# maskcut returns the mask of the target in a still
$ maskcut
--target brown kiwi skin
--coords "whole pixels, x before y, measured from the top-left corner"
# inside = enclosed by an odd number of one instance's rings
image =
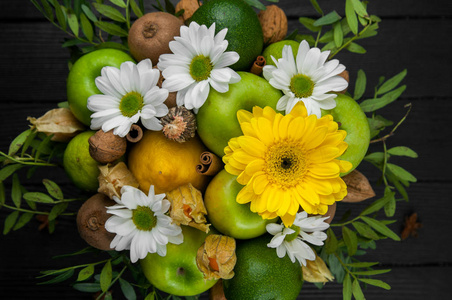
[[[115,205],[117,203],[104,194],[99,193],[86,200],[85,202],[78,211],[77,218],[77,225],[80,236],[91,246],[101,250],[112,250],[110,244],[116,234],[108,232],[105,228],[105,223],[112,215],[107,213],[107,207]]]
[[[159,55],[166,53],[171,53],[169,46],[169,42],[173,40],[175,36],[180,36],[180,28],[183,24],[182,21],[173,15],[165,12],[151,12],[141,17],[134,22],[129,31],[128,41],[130,52],[134,58],[138,61],[149,58],[154,66],[158,63]]]

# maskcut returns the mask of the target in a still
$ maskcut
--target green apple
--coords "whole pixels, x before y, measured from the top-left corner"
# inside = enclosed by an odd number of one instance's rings
[[[354,170],[360,163],[366,154],[370,140],[370,131],[368,121],[366,116],[357,102],[348,96],[339,93],[336,99],[336,106],[334,109],[327,111],[322,111],[322,115],[331,114],[335,121],[339,123],[339,129],[345,130],[347,134],[345,141],[348,145],[348,147],[344,154],[340,157],[338,159],[349,161],[354,166],[349,172],[341,174],[342,177]]]
[[[71,110],[78,120],[88,126],[90,125],[92,112],[87,107],[87,101],[89,96],[101,93],[96,86],[95,81],[96,77],[100,76],[102,68],[106,66],[111,66],[119,68],[122,63],[126,61],[134,61],[131,56],[122,51],[114,49],[100,49],[89,53],[83,56],[76,61],[70,70],[67,81],[67,99]]]
[[[212,179],[207,188],[204,197],[204,202],[207,210],[209,222],[219,231],[224,234],[239,239],[251,239],[266,233],[266,224],[276,222],[278,218],[267,220],[262,219],[262,217],[250,210],[250,204],[240,204],[236,202],[236,196],[243,187],[236,180],[237,176],[232,175],[223,169]]]
[[[275,65],[271,57],[272,55],[276,60],[282,58],[282,50],[285,45],[291,46],[294,57],[296,58],[299,46],[300,43],[292,40],[284,40],[271,44],[263,50],[262,56],[265,58],[267,66],[268,65]]]
[[[243,109],[251,111],[254,106],[264,107],[269,106],[276,110],[276,105],[283,93],[270,85],[267,80],[248,72],[237,72],[241,77],[240,82],[229,85],[229,91],[225,93],[220,93],[211,89],[207,100],[199,110],[197,114],[197,126],[198,134],[206,146],[217,155],[221,157],[224,155],[224,149],[231,138],[243,135],[237,117],[237,111]]]
[[[218,280],[205,280],[202,272],[197,268],[196,257],[198,249],[204,243],[207,233],[194,228],[181,225],[184,238],[183,243],[179,245],[171,244],[167,244],[167,254],[163,257],[155,253],[149,254],[143,259],[140,262],[144,274],[148,281],[158,289],[164,292],[178,296],[192,296],[200,294],[211,288]]]

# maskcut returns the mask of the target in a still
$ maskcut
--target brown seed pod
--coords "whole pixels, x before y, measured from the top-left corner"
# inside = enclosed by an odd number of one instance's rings
[[[109,199],[105,194],[98,193],[87,200],[80,208],[77,215],[77,225],[80,236],[90,245],[101,250],[113,250],[110,248],[110,244],[115,235],[115,234],[107,231],[104,226],[106,221],[113,215],[107,214],[107,206],[112,206],[116,204],[116,202]]]
[[[177,4],[175,8],[176,13],[179,11],[183,9],[184,10],[183,14],[179,16],[179,19],[183,21],[184,22],[190,18],[193,14],[202,4],[197,0],[182,0],[177,3]]]
[[[343,77],[349,84],[349,72],[346,70],[345,70],[339,74],[337,75]],[[341,91],[337,93],[345,94],[347,90],[347,88],[346,88],[342,91]]]
[[[264,39],[264,43],[269,44],[274,43],[280,41],[285,38],[288,28],[288,24],[286,15],[282,9],[275,5],[269,5],[271,6],[266,6],[266,10],[263,10],[258,13],[258,17],[262,27]]]
[[[195,136],[195,132],[197,128],[196,123],[196,118],[193,112],[187,109],[183,106],[177,106],[171,108],[166,116],[160,119],[163,127],[162,131],[168,139],[176,141],[180,143],[187,141]]]
[[[113,134],[113,130],[106,132],[99,130],[92,136],[88,139],[89,145],[89,152],[92,158],[97,161],[103,164],[111,163],[118,159],[125,154],[127,145],[126,139]]]
[[[133,57],[138,61],[148,58],[151,59],[153,65],[157,65],[160,54],[171,53],[169,46],[169,42],[173,40],[175,36],[180,36],[180,28],[183,24],[183,22],[173,15],[165,12],[153,12],[145,15],[136,20],[130,29],[128,37],[128,43],[130,51]]]

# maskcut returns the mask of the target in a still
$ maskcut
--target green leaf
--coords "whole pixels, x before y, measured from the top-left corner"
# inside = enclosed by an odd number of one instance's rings
[[[44,15],[45,15],[45,13],[42,9],[41,7],[36,0],[30,0],[39,11]]]
[[[392,198],[389,202],[385,204],[384,208],[385,214],[388,217],[393,217],[395,213],[396,209],[396,202],[395,198]]]
[[[109,259],[102,269],[100,276],[100,282],[101,290],[105,293],[108,289],[111,283],[112,279],[112,269],[111,262]]]
[[[47,0],[41,0],[41,3],[44,10],[43,13],[52,23],[54,20],[54,16],[53,11]]]
[[[377,35],[378,33],[379,25],[376,23],[374,23],[369,26],[367,30],[360,34],[358,38],[356,39],[363,39],[372,37]]]
[[[392,155],[399,156],[404,156],[413,158],[417,158],[418,157],[417,153],[408,147],[404,146],[399,146],[391,148],[387,151],[387,152]]]
[[[359,280],[365,283],[378,287],[388,290],[392,289],[391,288],[390,285],[380,280],[375,279],[359,278]]]
[[[352,290],[353,296],[354,296],[356,300],[364,300],[365,298],[359,283],[357,279],[356,278],[353,282],[352,286]]]
[[[82,31],[87,39],[90,41],[92,41],[94,36],[93,28],[90,22],[86,16],[85,14],[81,14],[80,17],[80,19]]]
[[[336,252],[338,246],[338,242],[336,237],[332,229],[330,228],[328,228],[327,233],[327,239],[325,242],[325,249],[328,254],[330,254]]]
[[[173,15],[175,14],[175,8],[173,4],[172,4],[170,0],[165,0],[165,6],[166,12],[167,12]]]
[[[13,156],[16,154],[25,142],[27,138],[32,132],[32,130],[30,129],[28,129],[17,136],[11,143],[9,147],[8,155]]]
[[[299,20],[299,22],[309,30],[313,32],[317,32],[321,30],[321,27],[315,26],[314,24],[315,20],[310,18],[304,17],[300,17]]]
[[[389,104],[398,99],[398,98],[405,90],[407,85],[403,85],[397,89],[388,93],[387,93],[380,98],[370,99],[363,101],[360,105],[364,112],[372,112],[381,108]]]
[[[94,271],[94,264],[93,266],[92,264],[87,266],[81,270],[80,271],[78,275],[77,281],[83,281],[89,278],[93,275]]]
[[[125,280],[121,278],[119,278],[119,281],[121,289],[124,295],[127,300],[134,300],[136,299],[136,295],[135,291],[130,283]]]
[[[53,197],[58,200],[63,200],[64,198],[63,194],[59,186],[54,182],[48,179],[43,179],[43,181],[42,181],[49,194]]]
[[[143,13],[135,1],[136,0],[130,0],[130,2],[129,2],[132,9],[132,10],[137,17],[139,18],[143,16]]]
[[[398,236],[394,232],[381,222],[377,220],[364,216],[363,216],[360,218],[378,232],[396,241],[400,241],[400,237]]]
[[[400,179],[405,180],[411,182],[415,182],[417,181],[416,177],[411,174],[411,173],[407,171],[403,168],[399,166],[389,163],[387,165],[387,169],[391,171],[394,175]]]
[[[351,300],[352,298],[352,285],[349,273],[348,272],[344,278],[343,285],[343,300]]]
[[[336,11],[332,11],[326,15],[316,20],[313,24],[316,27],[320,27],[325,25],[329,25],[334,23],[342,19],[342,18]]]
[[[24,155],[33,141],[36,136],[38,132],[35,130],[32,131],[32,132],[27,138],[24,143],[22,147],[21,156],[25,156]]]
[[[44,154],[50,154],[51,152],[51,151],[49,147],[50,142],[53,135],[46,136],[43,141],[39,143],[39,145],[36,150],[35,159],[36,160],[40,157],[41,153]]]
[[[92,4],[97,11],[101,14],[115,21],[121,22],[125,23],[126,21],[125,17],[123,16],[121,12],[120,12],[115,8],[107,5],[96,3],[92,3]]]
[[[54,206],[51,210],[48,217],[49,221],[53,221],[54,220],[62,213],[67,209],[69,203],[67,202],[63,203],[60,203]]]
[[[395,197],[395,193],[392,191],[387,187],[386,189],[385,187],[385,192],[383,197],[375,201],[363,210],[360,215],[363,216],[368,215],[377,211],[384,207],[384,205],[390,201]]]
[[[13,202],[17,208],[20,208],[21,204],[22,196],[21,186],[19,180],[18,174],[17,173],[13,175],[12,183],[12,187],[11,196]]]
[[[343,42],[343,36],[342,27],[340,23],[341,22],[337,22],[333,24],[334,37],[334,41],[337,48],[341,47]]]
[[[6,200],[5,193],[5,189],[4,185],[2,181],[0,181],[0,208],[4,205]]]
[[[352,42],[345,48],[349,51],[353,53],[363,54],[366,53],[366,50],[361,46],[356,43]]]
[[[347,247],[348,253],[349,256],[353,256],[355,254],[357,250],[358,242],[357,238],[356,233],[351,230],[345,226],[342,226],[342,233],[344,241]]]
[[[82,9],[82,10],[85,14],[87,18],[91,20],[93,23],[98,22],[98,19],[89,7],[84,4],[83,3],[81,7]]]
[[[377,90],[377,94],[380,95],[388,92],[394,89],[405,77],[407,73],[407,71],[406,69],[404,70],[398,74],[384,82],[384,84]]]
[[[358,69],[357,78],[355,83],[354,98],[355,100],[359,100],[363,95],[365,91],[367,82],[366,76],[365,72],[361,69],[359,71]]]
[[[5,218],[4,225],[3,234],[6,235],[13,227],[17,220],[19,215],[19,211],[14,211]]]
[[[330,254],[328,258],[328,264],[330,268],[330,270],[334,275],[338,283],[341,283],[343,280],[345,275],[345,271],[342,265],[336,256],[332,254]]]
[[[315,10],[321,15],[323,15],[324,14],[317,1],[318,0],[310,0],[311,3]]]
[[[79,33],[79,24],[77,18],[77,16],[73,13],[72,12],[67,14],[69,27],[76,37],[78,37]]]
[[[46,194],[39,192],[28,192],[23,195],[23,197],[24,199],[30,201],[41,203],[53,203],[54,201],[51,197]]]
[[[370,154],[365,156],[364,160],[365,160],[373,164],[378,165],[383,164],[384,158],[384,153],[382,152],[374,152]]]
[[[13,229],[14,231],[19,229],[26,225],[29,221],[33,218],[34,214],[30,212],[27,212],[22,214],[16,223]]]
[[[147,295],[144,300],[154,300],[155,298],[155,291],[153,291]]]
[[[0,181],[4,181],[6,179],[15,172],[19,169],[23,167],[25,165],[17,164],[12,164],[6,166],[1,169],[0,170]]]
[[[260,10],[264,10],[266,9],[265,5],[264,5],[258,0],[243,0],[247,3],[251,6],[252,6]]]
[[[53,284],[61,282],[66,280],[70,278],[74,273],[74,269],[70,269],[65,272],[61,274],[50,280],[44,282],[36,283],[39,285],[49,284]]]
[[[382,274],[387,273],[391,271],[391,269],[383,269],[381,270],[377,270],[359,271],[353,272],[354,275],[367,276],[379,275]]]
[[[59,24],[63,30],[64,31],[66,31],[67,28],[66,15],[63,10],[62,8],[57,1],[58,0],[54,0],[52,1],[55,9],[55,13]]]
[[[374,240],[378,240],[379,238],[378,234],[373,231],[370,226],[361,222],[357,221],[356,221],[352,223],[353,226],[361,236]]]
[[[101,289],[100,284],[98,283],[77,283],[73,285],[73,288],[77,290],[82,292],[95,293],[100,291]]]
[[[102,30],[112,35],[114,35],[120,37],[124,37],[128,36],[128,32],[119,26],[118,25],[107,22],[101,21],[99,21],[95,23],[96,26]]]
[[[346,263],[345,265],[352,268],[366,268],[374,266],[380,264],[377,262],[358,262],[354,263]]]
[[[365,8],[362,3],[358,0],[351,0],[353,7],[356,13],[360,16],[364,18],[368,17],[368,14]]]
[[[125,2],[123,1],[125,0],[108,0],[112,3],[122,8],[126,8],[127,6]]]
[[[353,34],[357,35],[358,31],[358,21],[353,5],[352,0],[346,0],[345,9],[345,13],[346,19],[351,31],[353,32]]]

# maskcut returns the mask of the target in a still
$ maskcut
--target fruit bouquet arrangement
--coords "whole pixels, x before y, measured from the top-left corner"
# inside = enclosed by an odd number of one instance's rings
[[[112,299],[112,289],[120,289],[120,299],[195,299],[208,290],[212,299],[297,299],[304,282],[314,283],[320,289],[329,281],[343,283],[343,299],[364,299],[363,288],[368,285],[390,290],[389,284],[373,277],[391,270],[377,268],[379,263],[361,261],[359,256],[376,247],[376,240],[389,238],[398,241],[400,237],[389,228],[399,200],[408,200],[407,187],[417,179],[402,167],[389,162],[391,156],[417,157],[416,152],[405,146],[387,147],[387,141],[408,116],[410,106],[399,121],[393,123],[376,112],[395,101],[406,88],[400,84],[406,74],[406,70],[388,79],[381,77],[371,98],[362,101],[366,88],[365,71],[351,75],[335,56],[344,50],[360,54],[367,52],[357,42],[376,35],[381,20],[367,11],[368,1],[346,0],[344,17],[333,11],[326,14],[315,0],[309,0],[319,15],[316,19],[300,15],[300,29],[289,33],[286,13],[278,5],[257,0],[182,0],[175,5],[169,1],[153,1],[151,12],[147,12],[142,0],[79,1],[31,0],[37,9],[53,24],[69,35],[63,46],[71,51],[67,84],[67,100],[37,119],[29,117],[30,127],[13,140],[7,152],[1,152],[1,207],[12,211],[4,220],[4,234],[23,227],[36,215],[44,218],[53,233],[57,218],[70,218],[89,247],[68,255],[91,253],[102,256],[101,260],[55,270],[42,271],[42,283],[50,284],[70,280],[75,289],[96,294],[97,299]],[[66,198],[57,182],[44,178],[42,190],[29,191],[21,176],[31,177],[38,168],[51,169],[62,167],[77,190],[74,197]],[[367,178],[357,169],[363,160],[372,163],[380,175],[381,195],[377,197]],[[336,206],[364,201],[370,202],[359,211],[353,207],[341,216],[336,216]],[[354,78],[354,92],[349,91],[349,78]]]

